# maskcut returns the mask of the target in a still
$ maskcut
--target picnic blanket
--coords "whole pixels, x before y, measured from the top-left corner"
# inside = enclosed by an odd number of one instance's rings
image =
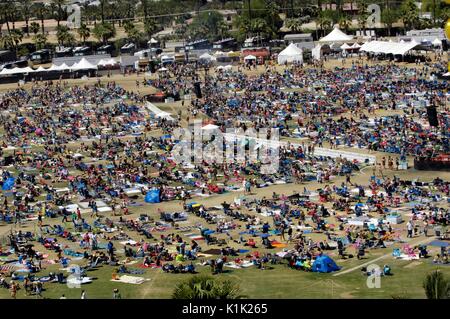
[[[237,263],[233,261],[232,262],[228,262],[224,264],[224,268],[225,267],[236,269],[239,269],[246,268],[250,267],[254,265],[251,261],[245,261],[241,263]]]
[[[89,277],[78,278],[74,277],[68,277],[67,282],[68,284],[77,285],[85,284],[90,283],[94,280],[93,279]]]
[[[124,276],[121,276],[117,279],[112,279],[109,281],[118,282],[119,282],[131,284],[141,284],[145,282],[145,281],[149,281],[151,279],[147,279],[139,277],[132,276],[126,275],[122,275]]]

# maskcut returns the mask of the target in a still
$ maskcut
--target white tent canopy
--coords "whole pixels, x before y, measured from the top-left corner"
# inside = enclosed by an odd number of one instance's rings
[[[36,70],[31,71],[31,72],[35,71],[33,72],[44,72],[49,70],[41,66],[39,66]]]
[[[105,66],[116,65],[117,63],[117,61],[116,61],[112,58],[108,59],[101,59],[97,64],[97,66]]]
[[[401,42],[374,41],[373,41],[365,43],[361,46],[360,50],[362,51],[374,53],[390,54],[397,55],[404,55],[410,50],[415,48],[419,44],[414,41],[401,43]]]
[[[432,41],[432,45],[435,46],[442,46],[442,41],[437,38],[436,38]]]
[[[243,59],[246,60],[256,60],[257,59],[256,56],[252,55],[248,55]]]
[[[295,62],[302,63],[303,61],[303,53],[302,49],[298,48],[295,44],[292,43],[282,51],[279,53],[278,58],[278,64],[292,63]]]
[[[343,46],[342,44],[340,48],[343,50],[345,50],[351,48],[351,46],[350,46],[346,43],[343,44]]]
[[[350,47],[353,49],[360,49],[361,47],[361,45],[360,45],[356,42]]]
[[[214,59],[216,58],[211,55],[207,53],[202,54],[199,58],[201,60],[211,61],[216,60]]]
[[[313,59],[318,60],[322,59],[321,58],[321,47],[323,47],[319,44],[317,44],[312,50],[312,55]]]
[[[202,130],[215,130],[219,129],[219,126],[212,124],[207,124],[206,126],[202,127]]]
[[[72,70],[82,70],[93,69],[97,69],[97,66],[89,62],[86,58],[82,58],[78,63],[76,63],[73,65],[71,67]]]
[[[320,43],[329,42],[344,42],[351,41],[353,38],[353,36],[348,35],[343,32],[337,27],[335,27],[328,35],[324,37],[319,40]]]
[[[148,41],[148,42],[152,44],[160,43],[156,40],[157,39],[152,38]]]
[[[146,106],[147,110],[154,114],[156,118],[164,118],[168,120],[173,121],[175,120],[171,115],[170,113],[163,111],[153,104],[149,102],[147,102],[145,106]]]

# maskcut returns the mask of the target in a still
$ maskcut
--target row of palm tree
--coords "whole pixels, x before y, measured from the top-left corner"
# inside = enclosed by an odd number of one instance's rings
[[[116,24],[124,28],[127,38],[136,43],[173,23],[177,23],[176,32],[180,37],[187,37],[196,38],[208,36],[221,37],[229,35],[226,24],[220,19],[212,26],[204,23],[198,23],[188,27],[184,26],[185,15],[171,16],[167,15],[189,10],[195,7],[199,2],[195,0],[176,1],[172,0],[162,0],[157,2],[150,0],[99,0],[99,6],[93,6],[84,1],[81,9],[82,17],[82,24],[76,31],[79,37],[79,41],[85,44],[87,39],[92,35],[99,41],[105,43],[116,35]],[[270,38],[276,37],[280,27],[283,23],[280,18],[279,13],[290,6],[297,9],[284,23],[293,32],[301,32],[304,23],[315,20],[317,37],[332,29],[333,25],[338,24],[342,30],[348,31],[352,26],[352,17],[344,13],[342,7],[344,1],[328,0],[306,0],[290,2],[290,0],[248,0],[242,2],[244,6],[235,20],[237,29],[235,36],[239,39],[254,35],[259,35]],[[52,0],[47,4],[43,2],[35,2],[31,0],[19,0],[6,4],[0,4],[0,30],[1,36],[0,43],[2,47],[17,50],[18,46],[25,36],[24,32],[16,28],[16,21],[25,21],[25,32],[28,37],[33,33],[33,40],[37,47],[44,47],[47,41],[47,35],[45,31],[45,21],[49,18],[55,19],[57,23],[56,34],[59,45],[75,43],[75,37],[69,29],[61,22],[68,17],[65,8],[69,0]],[[403,0],[401,7],[394,7],[389,4],[391,0],[380,0],[384,5],[381,15],[382,23],[388,28],[389,34],[395,23],[400,20],[407,29],[430,26],[429,22],[419,18],[419,11],[414,0]],[[368,0],[354,0],[359,11],[356,18],[358,27],[361,31],[366,29],[368,14],[367,10]],[[320,4],[333,2],[338,4],[338,10],[319,10]],[[435,12],[439,17],[438,22],[449,17],[448,11],[439,9]],[[5,35],[1,28],[4,24],[8,30]]]

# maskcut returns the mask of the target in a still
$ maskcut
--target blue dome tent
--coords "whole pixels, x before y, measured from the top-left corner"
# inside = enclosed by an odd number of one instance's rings
[[[322,256],[317,257],[312,266],[312,271],[315,272],[327,273],[340,270],[341,268],[342,267],[337,266],[333,259],[326,255],[322,255]]]
[[[160,194],[160,190],[158,189],[153,189],[151,190],[150,190],[146,193],[145,200],[146,203],[160,203],[160,197],[159,199]]]

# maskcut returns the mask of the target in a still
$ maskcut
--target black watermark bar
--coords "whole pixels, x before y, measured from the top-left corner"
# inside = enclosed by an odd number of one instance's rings
[[[355,309],[355,307],[362,309],[382,309],[389,312],[391,316],[396,314],[404,316],[413,315],[418,307],[439,306],[441,302],[443,307],[448,307],[448,303],[444,300],[422,300],[406,299],[396,300],[392,299],[380,300],[344,300],[334,299],[330,300],[322,299],[307,300],[303,299],[275,300],[271,299],[263,300],[248,299],[244,300],[134,300],[76,300],[72,299],[62,300],[41,300],[0,300],[0,308],[5,309],[16,309],[20,308],[24,315],[30,310],[30,315],[36,313],[37,309],[45,309],[64,314],[73,309],[79,309],[92,318],[99,316],[103,318],[130,318],[130,316],[141,316],[156,318],[174,318],[178,319],[189,318],[195,319],[212,318],[281,318],[294,315],[297,319],[299,315],[316,317],[318,313],[332,309]],[[339,317],[339,311],[333,311],[333,317]]]

